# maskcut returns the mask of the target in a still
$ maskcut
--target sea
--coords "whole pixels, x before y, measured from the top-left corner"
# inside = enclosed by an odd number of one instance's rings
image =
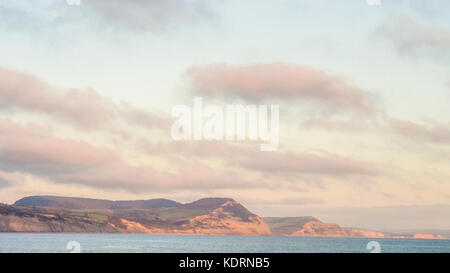
[[[279,237],[273,236],[222,236],[192,235],[160,235],[138,234],[69,234],[17,233],[0,233],[0,253],[68,253],[72,252],[101,253],[369,253],[373,252],[390,253],[450,253],[450,240],[406,239],[334,238]]]

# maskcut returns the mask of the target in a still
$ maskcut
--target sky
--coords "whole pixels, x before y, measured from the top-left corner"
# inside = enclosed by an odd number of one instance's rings
[[[381,1],[381,5],[368,5],[366,0],[327,1],[323,0],[260,1],[214,0],[207,1],[187,0],[81,0],[80,5],[70,5],[64,0],[0,0],[0,202],[9,203],[28,195],[60,195],[120,200],[131,199],[169,198],[182,202],[189,202],[205,197],[232,197],[260,216],[295,216],[312,215],[341,225],[383,229],[396,228],[427,228],[450,229],[450,87],[450,3],[445,0],[422,1],[416,0]],[[279,149],[275,151],[260,151],[259,144],[251,141],[175,141],[170,134],[174,119],[171,115],[172,107],[181,104],[192,106],[194,97],[203,97],[204,103],[280,105]]]

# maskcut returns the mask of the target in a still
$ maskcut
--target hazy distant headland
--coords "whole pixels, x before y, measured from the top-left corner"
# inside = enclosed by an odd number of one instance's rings
[[[134,233],[157,234],[234,235],[325,237],[386,238],[404,238],[445,239],[445,237],[437,234],[395,234],[357,228],[344,228],[335,223],[324,223],[312,216],[294,217],[267,217],[263,218],[251,212],[239,203],[230,198],[206,198],[184,204],[172,200],[164,199],[137,200],[131,201],[116,201],[82,198],[47,196],[31,196],[20,199],[12,205],[0,204],[0,232],[49,232],[72,233]]]

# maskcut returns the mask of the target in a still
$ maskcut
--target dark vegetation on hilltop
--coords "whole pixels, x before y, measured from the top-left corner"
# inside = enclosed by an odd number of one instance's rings
[[[134,201],[114,201],[85,198],[69,197],[45,196],[29,196],[16,201],[13,206],[41,207],[73,210],[76,209],[99,209],[104,210],[127,209],[151,209],[165,207],[176,207],[182,205],[179,203],[171,200],[165,199],[136,200]]]

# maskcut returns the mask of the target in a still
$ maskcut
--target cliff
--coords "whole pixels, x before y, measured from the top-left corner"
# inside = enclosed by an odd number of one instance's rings
[[[304,217],[264,217],[263,219],[269,226],[274,236],[275,235],[282,236],[289,235],[297,231],[303,227],[307,223],[311,221],[320,221],[316,218],[311,216],[306,216]]]
[[[324,223],[312,216],[300,217],[270,217],[262,218],[251,212],[238,202],[230,198],[206,198],[185,204],[166,199],[157,199],[129,201],[116,201],[82,198],[46,196],[31,196],[18,200],[13,206],[0,204],[0,232],[54,232],[77,233],[132,233],[165,234],[227,235],[265,235],[311,237],[342,237],[365,238],[404,238],[427,239],[445,239],[442,235],[415,232],[410,234],[394,234],[358,228],[344,228],[335,223]]]
[[[344,228],[335,223],[324,223],[316,218],[309,216],[305,217],[268,217],[264,218],[272,231],[273,235],[304,237],[341,237],[364,238],[403,238],[426,239],[445,239],[445,236],[434,234],[401,234],[401,235],[358,228]]]
[[[302,229],[299,230],[291,234],[291,236],[295,236],[316,237],[347,237],[347,234],[344,229],[343,229],[338,225],[334,223],[324,223],[316,221],[311,221],[303,225]]]
[[[229,235],[270,235],[271,231],[265,222],[258,216],[250,212],[243,206],[231,198],[206,198],[187,204],[183,204],[165,199],[159,199],[136,201],[115,201],[91,199],[42,196],[34,196],[19,200],[12,206],[0,206],[0,232],[65,232],[88,233],[140,233],[163,234],[206,234]]]
[[[417,233],[419,234],[414,234],[413,237],[415,239],[444,239],[446,238],[441,235],[433,234],[427,234]]]
[[[16,207],[0,205],[0,232],[52,232],[95,233],[108,233],[121,232],[121,230],[110,224],[106,218],[102,219],[102,215],[92,215],[71,214],[68,212],[47,210],[35,208],[16,208]]]
[[[382,232],[365,229],[355,228],[344,228],[345,231],[348,237],[361,238],[381,238],[390,237],[390,235],[385,234]]]
[[[196,234],[221,234],[232,235],[230,234],[239,235],[271,235],[271,230],[261,217],[258,216],[251,213],[233,199],[224,203],[218,208],[205,215],[196,216],[188,221],[190,222],[183,226],[185,228],[192,231]]]

